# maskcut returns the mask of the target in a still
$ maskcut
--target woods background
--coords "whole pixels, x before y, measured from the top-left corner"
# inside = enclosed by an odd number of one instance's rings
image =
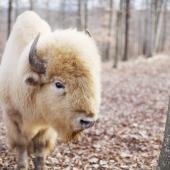
[[[91,33],[98,44],[103,58],[103,61],[112,60],[114,68],[117,66],[117,62],[121,60],[125,61],[140,56],[150,57],[157,53],[163,52],[168,53],[170,50],[170,9],[170,0],[0,0],[0,53],[2,54],[7,37],[16,18],[19,14],[26,10],[33,10],[40,14],[51,25],[53,30],[60,28],[76,28],[80,30],[88,29]]]
[[[162,166],[169,170],[169,143],[166,145],[162,145],[167,107],[170,94],[170,18],[170,0],[0,0],[0,57],[1,57],[8,37],[17,16],[24,11],[29,10],[35,11],[51,25],[53,30],[57,29],[76,28],[79,30],[84,30],[88,29],[98,44],[103,59],[102,70],[101,81],[103,89],[100,119],[93,128],[84,135],[79,141],[75,141],[68,145],[58,140],[55,151],[48,157],[47,164],[49,170],[57,170],[66,169],[83,170],[92,169],[97,170],[102,169],[113,170],[121,170],[125,169],[138,170],[149,170],[158,168],[164,170]],[[16,164],[11,151],[7,151],[6,140],[5,128],[2,119],[1,109],[0,111],[0,168],[4,169],[13,170]],[[159,163],[157,167],[161,146],[168,146],[162,148]],[[120,61],[137,60],[119,64]],[[169,135],[169,130],[166,130],[165,137]],[[116,67],[119,66],[116,70],[111,67]],[[165,138],[166,143],[170,141]],[[168,164],[163,163],[167,160]],[[167,125],[170,121],[168,118]]]

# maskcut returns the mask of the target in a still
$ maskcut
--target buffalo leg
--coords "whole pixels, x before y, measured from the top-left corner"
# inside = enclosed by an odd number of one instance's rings
[[[28,157],[27,150],[25,146],[18,146],[16,147],[17,157],[17,170],[28,170]]]
[[[40,132],[34,137],[32,141],[33,145],[34,155],[33,161],[35,169],[36,170],[45,170],[45,160],[47,156],[51,150],[54,146],[56,137],[55,137],[56,135],[53,130],[49,129],[48,129],[40,131]]]
[[[33,146],[37,148],[33,150],[35,150],[33,161],[35,170],[44,170],[45,168],[45,154],[43,152],[44,146],[40,144],[41,145],[36,145],[36,144]]]
[[[13,109],[9,109],[9,108],[3,111],[3,116],[7,131],[7,133],[8,143],[11,149],[12,149],[16,148],[17,160],[17,169],[20,170],[27,170],[28,168],[28,162],[27,145],[27,140],[23,134],[20,126],[22,125],[22,118],[18,112],[14,112]]]

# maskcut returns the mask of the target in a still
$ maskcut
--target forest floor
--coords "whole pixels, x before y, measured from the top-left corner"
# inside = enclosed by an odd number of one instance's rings
[[[58,141],[55,149],[48,158],[46,165],[51,170],[131,170],[150,170],[155,168],[159,154],[160,147],[163,135],[166,114],[168,103],[168,96],[170,96],[170,57],[161,55],[147,60],[142,58],[137,60],[121,64],[118,69],[112,69],[110,63],[103,64],[102,79],[102,100],[101,111],[99,118],[94,128],[88,130],[82,135],[78,141],[75,141],[68,144]],[[0,170],[13,170],[16,165],[15,164],[14,153],[8,150],[5,138],[5,128],[0,114]]]

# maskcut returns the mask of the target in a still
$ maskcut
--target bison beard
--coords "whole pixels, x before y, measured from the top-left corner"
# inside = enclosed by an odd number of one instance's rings
[[[79,138],[82,133],[83,130],[77,130],[79,131],[75,131],[70,135],[72,136],[68,137],[68,140],[67,141],[75,140]]]

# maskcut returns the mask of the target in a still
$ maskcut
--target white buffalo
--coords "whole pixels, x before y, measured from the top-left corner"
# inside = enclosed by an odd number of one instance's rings
[[[17,18],[5,47],[0,68],[0,104],[2,108],[6,127],[9,146],[16,149],[19,170],[28,170],[28,164],[27,160],[29,154],[34,154],[34,165],[36,170],[44,170],[44,162],[46,157],[54,146],[57,137],[62,139],[68,141],[74,138],[85,129],[91,127],[94,123],[96,119],[100,104],[100,56],[93,38],[86,33],[78,31],[74,29],[58,30],[52,32],[48,24],[32,11],[26,11]]]

